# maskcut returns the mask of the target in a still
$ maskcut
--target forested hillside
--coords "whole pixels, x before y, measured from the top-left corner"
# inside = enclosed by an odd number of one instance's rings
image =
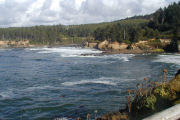
[[[106,29],[107,25],[108,27],[112,26],[116,25],[116,24],[124,26],[131,26],[135,24],[138,26],[140,24],[144,23],[148,23],[148,20],[140,19],[129,19],[125,20],[121,20],[113,22],[109,22],[94,24],[73,25],[71,25],[67,26],[63,25],[43,26],[25,27],[19,27],[1,28],[0,31],[0,39],[3,40],[17,40],[15,41],[22,40],[30,40],[31,43],[36,44],[49,44],[62,43],[62,42],[66,43],[70,43],[73,41],[76,43],[83,41],[81,40],[86,40],[93,37],[94,38],[95,33],[96,29]]]
[[[166,8],[157,10],[156,12],[150,15],[144,16],[137,16],[124,20],[124,22],[129,20],[131,24],[125,24],[123,25],[118,23],[111,26],[107,26],[106,28],[100,28],[96,29],[94,33],[95,39],[102,41],[106,39],[112,41],[126,42],[129,43],[136,42],[140,40],[147,40],[153,38],[159,39],[160,38],[173,38],[176,31],[177,38],[178,36],[179,38],[180,19],[180,2],[178,3],[174,3]],[[139,24],[135,24],[137,23],[133,21],[136,20],[140,23]],[[149,20],[149,22],[146,22],[142,20]]]
[[[49,45],[58,43],[62,43],[63,41],[68,43],[75,39],[77,40],[82,39],[78,37],[86,37],[89,32],[89,30],[84,28],[81,28],[81,29],[70,26],[56,25],[52,26],[39,26],[29,27],[7,28],[1,28],[0,31],[0,39],[3,40],[17,40],[15,41],[24,40],[31,40],[29,41],[33,44],[38,44]]]
[[[105,40],[123,42],[131,44],[131,43],[136,42],[140,40],[147,40],[153,38],[159,39],[160,38],[173,38],[173,39],[177,44],[178,38],[179,40],[180,18],[180,2],[178,3],[174,3],[165,8],[157,10],[155,13],[149,15],[141,16],[136,16],[129,18],[112,22],[108,22],[95,24],[73,25],[66,26],[64,25],[42,26],[25,27],[21,27],[0,28],[0,40],[13,40],[17,41],[22,40],[28,40],[33,44],[38,44],[49,45],[65,43],[69,44],[70,43],[79,43],[84,40],[94,40],[101,41]]]

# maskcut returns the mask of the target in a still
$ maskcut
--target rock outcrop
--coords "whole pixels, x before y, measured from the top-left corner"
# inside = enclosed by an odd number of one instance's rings
[[[21,41],[16,41],[10,40],[12,41],[7,40],[5,41],[0,41],[0,47],[28,47],[30,45],[29,40]]]
[[[129,44],[121,43],[120,45],[120,43],[116,41],[117,42],[112,42],[112,43],[106,40],[104,41],[99,43],[95,43],[94,41],[94,43],[90,43],[86,42],[84,46],[87,47],[92,48],[96,48],[100,50],[108,50],[117,51],[127,49],[128,45]]]
[[[103,50],[107,50],[107,48],[109,43],[110,42],[106,40],[104,41],[99,43],[98,45],[98,49]]]
[[[93,48],[97,48],[98,43],[90,43],[89,42],[88,47]]]
[[[125,43],[120,43],[116,41],[115,42],[111,42],[107,40],[105,40],[101,42],[97,43],[98,42],[91,42],[93,43],[86,42],[84,45],[84,47],[95,48],[101,50],[109,51],[113,52],[117,52],[128,51],[128,50],[132,52],[134,51],[134,53],[160,53],[164,52],[164,47],[168,44],[169,44],[170,39],[169,41],[169,39],[159,39],[161,40],[155,39],[150,39],[146,41],[140,41],[136,43],[127,44]],[[180,45],[179,48],[180,50]]]
[[[0,46],[7,45],[9,41],[0,41]]]
[[[98,43],[94,42],[86,42],[84,45],[84,47],[89,48],[96,48],[97,50]]]
[[[171,43],[171,39],[160,39],[160,42],[163,44],[170,44]]]
[[[121,44],[118,42],[111,42],[113,43],[109,43],[107,47],[108,49],[115,50],[122,50],[127,49],[128,45],[128,44],[123,43]]]

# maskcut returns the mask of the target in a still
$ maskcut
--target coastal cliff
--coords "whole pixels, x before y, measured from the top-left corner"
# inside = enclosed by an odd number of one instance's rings
[[[169,39],[158,39],[160,40],[154,39],[148,39],[150,40],[136,42],[136,43],[129,44],[125,43],[120,43],[116,41],[115,42],[111,42],[107,40],[105,40],[101,42],[86,42],[83,46],[87,48],[93,48],[98,49],[104,51],[106,51],[108,53],[160,53],[165,52],[164,49],[166,46],[170,44],[171,40]]]
[[[27,47],[31,47],[34,46],[30,44],[29,40],[13,41],[15,40],[8,40],[2,41],[1,39],[0,44],[0,48],[20,48]]]

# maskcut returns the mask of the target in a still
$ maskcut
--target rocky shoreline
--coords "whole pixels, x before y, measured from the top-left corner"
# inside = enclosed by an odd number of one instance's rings
[[[129,44],[116,42],[111,42],[107,40],[105,40],[101,42],[85,42],[83,45],[84,48],[92,48],[97,49],[105,52],[102,53],[104,54],[122,54],[120,53],[129,54],[136,54],[153,53],[165,53],[166,51],[164,49],[166,46],[170,44],[171,40],[169,39],[158,39],[160,40],[155,39],[151,39],[146,41],[140,41],[135,43]],[[179,50],[180,52],[180,48],[179,46]]]
[[[137,90],[128,90],[127,93],[127,99],[128,103],[126,108],[122,110],[116,111],[118,112],[108,113],[103,115],[99,118],[96,119],[99,120],[140,120],[153,114],[161,111],[175,105],[180,104],[180,68],[173,79],[169,81],[166,80],[166,75],[168,71],[165,68],[164,70],[164,77],[162,81],[163,82],[158,82],[148,81],[148,79],[146,78],[144,79],[144,83],[140,84],[137,84]],[[169,116],[172,117],[176,117],[174,116]]]
[[[44,44],[46,45],[40,44],[31,44],[28,40],[26,41],[0,41],[0,49],[4,49],[19,48],[28,48],[43,47],[49,47],[47,48],[56,47],[76,47],[80,45],[76,44],[60,44],[48,45]]]
[[[0,41],[0,49],[18,48],[26,48],[43,47],[79,47],[97,49],[103,51],[101,54],[93,54],[96,56],[112,54],[138,54],[155,53],[163,53],[165,52],[163,48],[164,47],[169,44],[170,44],[170,40],[168,39],[160,39],[159,43],[154,42],[157,40],[153,39],[150,39],[152,40],[144,41],[140,41],[136,43],[130,44],[114,42],[110,42],[106,40],[105,40],[101,42],[87,42],[87,41],[81,44],[60,44],[48,45],[44,45],[36,44],[38,45],[32,44],[31,44],[29,40],[21,41]],[[160,44],[159,47],[155,44]],[[83,53],[83,56],[85,56],[89,54],[84,55]]]

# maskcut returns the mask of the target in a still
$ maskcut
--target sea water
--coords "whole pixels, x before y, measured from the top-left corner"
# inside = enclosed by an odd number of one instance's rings
[[[122,109],[126,106],[127,102],[126,97],[128,89],[136,89],[136,84],[142,82],[145,77],[152,81],[162,81],[163,77],[163,70],[165,67],[168,71],[167,78],[168,80],[172,79],[177,70],[180,68],[180,54],[145,54],[141,55],[131,54],[124,54],[104,55],[98,56],[93,54],[99,54],[103,52],[93,49],[89,49],[70,47],[58,47],[54,48],[40,47],[41,48],[9,49],[0,49],[0,119],[11,120],[26,120],[49,119],[51,120],[56,118],[69,119],[74,119],[78,117],[85,117],[89,113],[94,115],[94,111],[98,111],[97,115],[99,116],[105,113]]]

